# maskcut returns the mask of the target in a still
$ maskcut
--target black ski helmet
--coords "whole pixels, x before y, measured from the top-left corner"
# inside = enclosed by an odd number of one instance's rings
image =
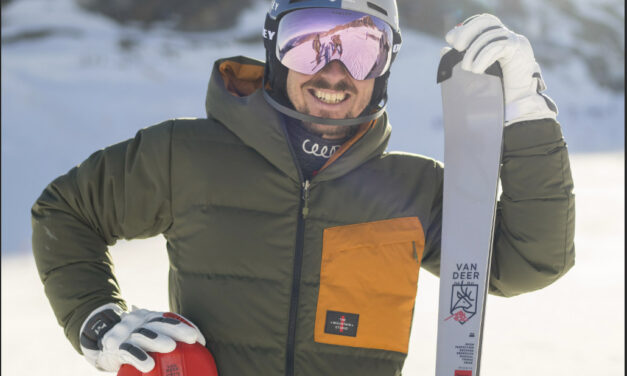
[[[390,69],[383,75],[376,78],[371,101],[362,114],[356,118],[344,119],[327,119],[301,113],[295,110],[287,96],[286,85],[288,70],[278,59],[276,55],[277,32],[281,17],[293,10],[308,8],[331,8],[355,11],[374,16],[384,21],[391,27],[393,34],[393,46],[390,67],[401,47],[401,37],[396,0],[274,0],[267,14],[263,33],[264,45],[266,52],[266,62],[264,74],[264,95],[269,104],[282,113],[302,121],[331,125],[357,125],[375,119],[384,112],[387,101],[387,85]]]

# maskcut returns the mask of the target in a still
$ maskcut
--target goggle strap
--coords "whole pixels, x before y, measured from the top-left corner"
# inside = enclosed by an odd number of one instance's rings
[[[268,50],[274,53],[274,49],[276,45],[276,33],[278,29],[278,21],[274,19],[267,15],[265,21],[263,33],[264,47]],[[274,33],[271,40],[268,32]]]
[[[392,46],[393,50],[391,56],[390,66],[394,61],[402,45],[402,38],[400,32],[398,32],[393,29],[393,41]],[[399,46],[395,52],[394,50],[396,46]],[[389,66],[388,69],[389,71]]]

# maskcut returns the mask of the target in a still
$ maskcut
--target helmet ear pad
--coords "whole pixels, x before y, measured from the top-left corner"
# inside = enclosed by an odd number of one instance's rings
[[[389,68],[382,76],[376,78],[370,103],[369,104],[364,111],[364,113],[376,108],[380,105],[382,101],[387,101],[387,89],[388,81],[390,74]]]
[[[270,50],[266,49],[266,64],[264,74],[265,82],[269,84],[270,88],[266,88],[273,98],[285,106],[293,109],[293,106],[287,95],[287,89],[286,85],[288,73],[288,68],[281,63],[276,56],[274,49]]]

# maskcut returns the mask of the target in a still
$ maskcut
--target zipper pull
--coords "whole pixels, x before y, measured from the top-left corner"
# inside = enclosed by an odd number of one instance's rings
[[[308,216],[309,210],[308,206],[309,192],[310,183],[307,179],[303,184],[303,197],[304,203],[302,211],[303,218],[305,218]]]

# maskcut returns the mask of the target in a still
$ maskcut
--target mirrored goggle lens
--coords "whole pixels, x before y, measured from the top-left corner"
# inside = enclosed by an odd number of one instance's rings
[[[293,11],[287,14],[280,20],[277,35],[276,54],[280,62],[288,68],[303,74],[313,75],[331,61],[338,60],[342,62],[354,79],[361,80],[379,77],[385,73],[389,67],[392,54],[393,35],[391,27],[379,18],[358,12],[340,9],[328,8],[310,8]]]

